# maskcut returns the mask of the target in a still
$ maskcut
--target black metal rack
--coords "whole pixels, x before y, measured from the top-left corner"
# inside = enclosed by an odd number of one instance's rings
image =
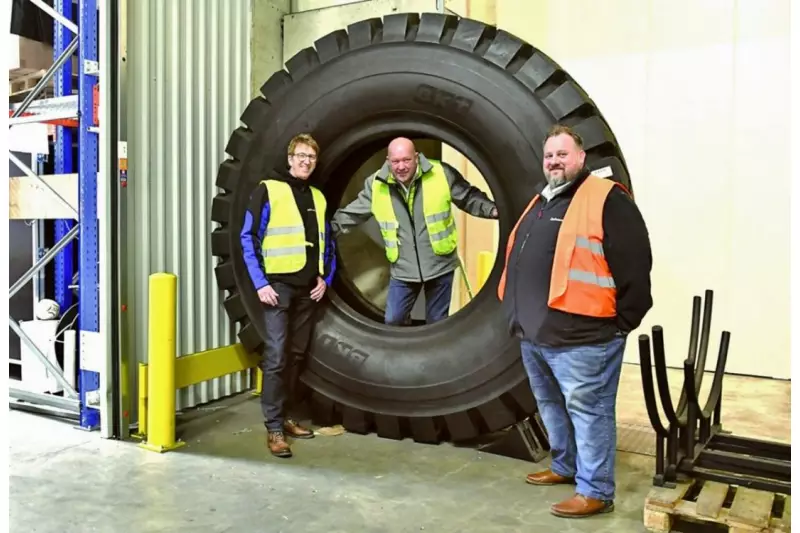
[[[723,381],[731,335],[729,331],[722,331],[717,362],[707,402],[701,407],[699,399],[709,344],[714,291],[706,290],[703,311],[702,332],[700,326],[701,296],[694,296],[688,357],[683,362],[683,385],[677,408],[673,407],[668,381],[663,330],[661,326],[652,327],[652,349],[658,393],[668,424],[664,427],[658,409],[651,360],[650,336],[644,334],[639,336],[639,348],[643,389],[648,414],[656,435],[656,473],[652,482],[658,486],[674,486],[680,476],[720,482],[791,495],[791,445],[782,443],[734,435],[722,429],[721,412]]]

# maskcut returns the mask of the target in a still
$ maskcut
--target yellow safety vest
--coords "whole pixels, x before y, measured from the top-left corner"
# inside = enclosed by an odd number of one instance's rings
[[[287,183],[276,180],[263,180],[268,192],[270,208],[269,220],[261,246],[265,271],[267,275],[299,272],[307,264],[306,247],[311,245],[305,238],[305,229],[302,217],[295,201],[291,186]],[[325,229],[326,199],[316,187],[310,187],[316,212],[319,238],[319,274],[324,275]]]
[[[432,164],[432,169],[420,177],[423,197],[423,213],[433,251],[437,255],[448,255],[457,248],[457,235],[455,221],[452,215],[450,187],[442,166],[438,161],[428,160]],[[398,223],[393,207],[389,186],[386,182],[375,178],[372,185],[372,213],[379,224],[382,236],[384,240],[387,259],[392,263],[396,262],[399,256]],[[414,188],[408,198],[409,211],[413,219]],[[389,183],[395,183],[394,176],[389,176]]]

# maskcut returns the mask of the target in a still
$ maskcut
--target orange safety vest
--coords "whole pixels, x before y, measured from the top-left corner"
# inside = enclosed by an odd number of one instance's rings
[[[553,263],[548,302],[550,308],[574,314],[596,317],[616,317],[616,289],[611,271],[604,257],[603,244],[603,212],[606,198],[615,185],[626,188],[617,182],[589,175],[577,190],[569,206],[559,231]],[[502,301],[504,297],[508,263],[520,223],[540,198],[538,193],[528,205],[511,232],[507,246],[505,264],[498,287],[498,297]]]

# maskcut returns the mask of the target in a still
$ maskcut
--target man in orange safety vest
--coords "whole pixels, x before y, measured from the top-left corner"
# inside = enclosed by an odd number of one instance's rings
[[[615,405],[626,337],[639,324],[652,306],[650,275],[652,261],[647,225],[627,190],[617,182],[594,175],[584,166],[585,156],[581,137],[569,127],[557,124],[546,136],[543,151],[543,171],[548,184],[528,205],[509,237],[498,295],[510,320],[511,331],[521,339],[522,359],[550,441],[552,460],[550,469],[527,475],[527,482],[536,485],[576,484],[574,496],[551,507],[552,514],[564,517],[580,517],[612,511],[615,494],[614,466],[616,442]]]

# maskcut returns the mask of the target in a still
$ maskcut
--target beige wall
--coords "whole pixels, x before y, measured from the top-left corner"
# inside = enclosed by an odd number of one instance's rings
[[[732,331],[728,368],[730,372],[789,378],[789,90],[789,0],[781,0],[519,0],[496,0],[497,25],[543,50],[572,74],[598,105],[616,133],[630,167],[638,202],[649,226],[654,254],[653,287],[655,304],[642,327],[631,338],[625,360],[639,361],[635,335],[658,323],[664,326],[669,364],[679,366],[686,355],[692,297],[709,288],[716,291],[709,365],[714,364],[721,328]],[[453,1],[446,6],[459,13]]]
[[[290,0],[251,0],[251,21],[252,25],[250,40],[251,72],[251,98],[260,95],[260,88],[269,78],[273,73],[283,68],[283,47],[282,24],[283,17],[290,12]]]
[[[334,2],[333,0],[306,0],[300,7],[310,7],[334,4],[342,4],[287,15],[284,20],[284,35],[283,56],[285,62],[305,47],[313,46],[314,41],[336,30],[346,28],[349,24],[372,17],[381,17],[389,14],[401,12],[436,12],[436,0],[372,0],[353,3]]]

